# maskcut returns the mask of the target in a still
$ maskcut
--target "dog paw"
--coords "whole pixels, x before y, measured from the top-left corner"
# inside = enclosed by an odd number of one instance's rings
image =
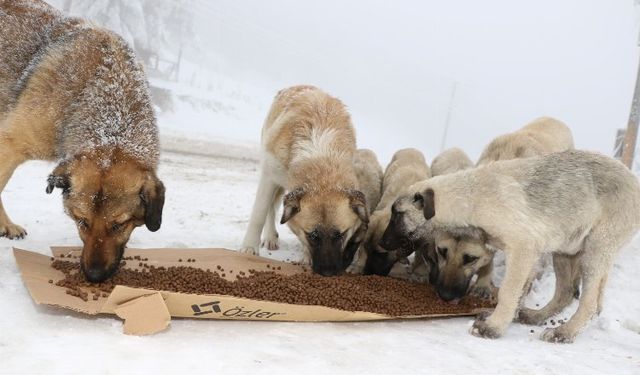
[[[484,320],[477,319],[474,323],[470,331],[471,334],[476,337],[494,339],[498,338],[503,334],[500,330],[490,325],[487,321],[483,319]]]
[[[544,341],[552,343],[571,343],[575,340],[575,335],[569,333],[562,327],[557,327],[555,328],[549,328],[545,329],[540,338]]]
[[[252,255],[259,255],[259,254],[258,250],[254,247],[249,246],[245,246],[238,250],[241,253]]]
[[[264,238],[262,242],[261,246],[269,250],[279,250],[278,235],[277,233],[274,235],[269,235]]]
[[[524,308],[519,310],[514,320],[519,323],[529,325],[540,325],[546,320],[539,315],[538,310],[528,309],[529,308]]]
[[[27,234],[26,230],[20,226],[12,223],[6,224],[0,224],[0,237],[6,237],[9,239],[23,239]]]
[[[497,296],[497,288],[489,286],[479,286],[475,285],[477,286],[473,286],[469,292],[470,295],[479,298],[488,300],[495,301]]]

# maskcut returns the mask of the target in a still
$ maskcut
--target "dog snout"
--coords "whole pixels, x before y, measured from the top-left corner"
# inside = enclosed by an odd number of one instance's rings
[[[313,267],[315,273],[316,273],[323,276],[337,276],[342,273],[339,267],[331,266],[315,266],[317,267]]]
[[[457,294],[453,289],[439,287],[438,289],[437,287],[437,293],[439,297],[443,300],[447,302],[460,298]]]
[[[91,268],[84,271],[85,277],[89,282],[96,283],[101,282],[107,279],[110,275],[110,273],[108,269],[103,267],[94,267],[96,268]]]

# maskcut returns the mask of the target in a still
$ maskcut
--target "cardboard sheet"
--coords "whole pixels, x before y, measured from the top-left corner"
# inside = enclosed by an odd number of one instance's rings
[[[394,317],[370,312],[347,311],[321,306],[299,305],[249,299],[223,295],[203,295],[151,290],[117,285],[109,296],[95,301],[90,298],[88,301],[66,294],[66,288],[57,286],[54,283],[64,278],[63,273],[50,267],[52,257],[29,251],[14,248],[14,255],[24,281],[34,301],[38,304],[45,304],[92,315],[99,314],[115,314],[126,320],[125,331],[132,334],[148,334],[165,329],[169,323],[170,317],[205,319],[290,321],[361,321],[444,317],[449,315],[434,315]],[[140,256],[147,259],[144,263],[157,266],[174,266],[181,265],[214,270],[218,265],[227,270],[235,270],[232,274],[226,271],[226,278],[233,281],[241,270],[248,273],[249,269],[273,271],[277,267],[281,267],[277,272],[288,275],[304,272],[301,266],[222,249],[127,249],[124,256],[129,257]],[[80,249],[72,247],[52,247],[53,257],[59,258],[65,255],[80,256]],[[128,261],[126,268],[138,268],[139,261]],[[461,315],[475,315],[481,310],[476,310]],[[189,258],[196,259],[196,262],[186,263]]]

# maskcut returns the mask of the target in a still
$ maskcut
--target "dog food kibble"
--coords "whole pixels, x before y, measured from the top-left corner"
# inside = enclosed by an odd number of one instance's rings
[[[178,262],[182,262],[182,259],[178,259]]]
[[[82,289],[95,290],[94,296],[102,294],[103,297],[112,291],[116,285],[124,285],[132,287],[197,294],[215,294],[235,296],[244,298],[302,305],[320,305],[348,311],[364,311],[396,316],[467,313],[479,308],[488,308],[494,306],[491,302],[469,297],[463,299],[457,304],[450,304],[441,301],[432,288],[426,285],[388,277],[347,275],[335,277],[325,277],[310,273],[301,273],[290,275],[283,275],[270,271],[249,270],[247,275],[241,270],[236,281],[229,281],[221,277],[218,273],[186,266],[158,267],[152,265],[147,268],[139,269],[120,268],[112,278],[102,283],[93,284],[86,281],[80,270],[78,263],[58,260],[52,262],[52,267],[64,273],[65,278],[55,284],[67,288],[67,293],[87,301],[88,293]]]
[[[48,283],[52,284],[54,282],[52,281],[54,280],[50,279],[49,278]]]

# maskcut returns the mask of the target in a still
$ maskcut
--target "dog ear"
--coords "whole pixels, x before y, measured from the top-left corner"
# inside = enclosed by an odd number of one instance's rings
[[[160,229],[162,221],[162,215],[165,198],[165,189],[164,185],[154,174],[150,173],[140,192],[140,197],[145,210],[144,217],[146,227],[151,231],[154,232]]]
[[[434,193],[433,189],[429,188],[423,192],[425,193],[420,194],[422,199],[423,209],[423,213],[426,220],[429,220],[435,216],[435,210]]]
[[[64,161],[57,166],[47,178],[47,182],[46,193],[51,194],[55,188],[59,188],[63,190],[63,195],[67,195],[71,187],[70,184],[70,178],[67,170],[68,162]]]
[[[351,207],[358,216],[363,223],[368,224],[369,222],[369,213],[367,207],[366,199],[365,195],[361,192],[357,190],[349,190],[348,193]]]
[[[283,224],[287,222],[300,211],[300,201],[305,193],[304,188],[296,188],[290,192],[285,195],[283,202],[284,207],[282,217],[280,223]]]

